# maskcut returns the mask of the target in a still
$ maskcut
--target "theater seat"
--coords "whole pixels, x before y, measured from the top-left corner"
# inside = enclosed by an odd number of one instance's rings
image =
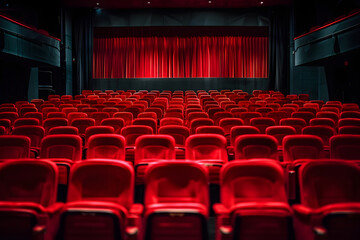
[[[320,137],[312,135],[290,135],[283,138],[283,154],[284,162],[292,162],[298,159],[320,159],[325,157],[324,152],[324,145],[323,141]]]
[[[245,159],[262,158],[268,158],[276,160],[278,159],[277,152],[277,147],[278,143],[276,138],[272,136],[264,134],[249,134],[245,135],[242,135],[236,138],[234,145],[235,160]]]
[[[190,160],[194,160],[203,164],[208,167],[209,171],[210,183],[219,183],[219,173],[221,168],[228,160],[226,139],[224,136],[217,134],[203,133],[205,134],[195,134],[188,137],[185,144],[185,159]]]
[[[30,156],[30,151],[31,141],[29,137],[20,135],[1,135],[0,138],[0,159],[10,159],[29,158]]]
[[[50,224],[50,220],[59,210],[62,204],[56,204],[58,170],[55,164],[49,161],[37,160],[28,160],[6,161],[0,165],[0,239],[14,239],[18,240],[39,239],[52,239],[53,235],[52,228]]]
[[[145,224],[145,239],[154,240],[170,239],[175,240],[191,239],[196,240],[208,239],[207,229],[208,209],[209,203],[208,180],[206,168],[198,163],[191,161],[177,160],[179,161],[163,161],[150,165],[146,172],[145,180],[146,184],[145,193],[145,214],[144,218]]]
[[[125,139],[123,136],[115,134],[108,134],[105,133],[101,134],[97,134],[90,136],[88,140],[87,159],[95,158],[110,159],[125,160]]]
[[[284,179],[283,170],[277,162],[269,159],[254,159],[250,161],[235,161],[227,163],[221,171],[220,188],[221,199],[220,203],[213,206],[216,217],[216,240],[234,239],[251,240],[273,239],[282,240],[288,240],[293,239],[292,211],[287,201],[284,185]]]
[[[98,160],[89,160],[78,163],[73,166],[71,170],[69,184],[69,192],[66,204],[62,210],[60,218],[60,224],[57,239],[67,239],[72,240],[87,239],[91,240],[100,239],[138,239],[141,234],[139,226],[140,221],[139,217],[142,213],[142,206],[138,204],[133,204],[134,182],[134,171],[129,163],[105,159]]]
[[[360,230],[359,226],[360,222],[360,168],[353,163],[341,160],[340,161],[332,160],[322,160],[320,161],[309,161],[300,168],[299,173],[300,190],[301,200],[300,204],[293,205],[294,213],[299,223],[297,227],[297,239],[323,239],[336,240],[340,239],[355,240],[360,236]]]
[[[330,138],[330,158],[335,159],[356,160],[360,160],[360,135],[351,135],[345,134],[347,135],[337,135]]]
[[[40,158],[64,158],[75,161],[78,161],[82,159],[82,140],[79,136],[71,134],[61,134],[57,135],[56,134],[52,135],[49,135],[43,138],[40,145]]]

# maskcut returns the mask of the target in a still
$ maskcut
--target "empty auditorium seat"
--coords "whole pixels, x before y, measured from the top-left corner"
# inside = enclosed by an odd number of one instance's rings
[[[77,161],[82,159],[82,140],[79,136],[70,134],[61,134],[57,135],[56,134],[52,135],[49,135],[43,138],[40,145],[40,158],[64,158],[72,160]]]
[[[288,126],[271,126],[267,128],[265,133],[268,135],[274,136],[277,140],[278,141],[278,145],[282,150],[282,142],[284,137],[288,135],[295,135],[296,133],[296,131],[294,127]]]
[[[87,146],[87,142],[90,137],[97,134],[113,134],[114,132],[114,128],[110,126],[93,126],[86,128],[85,133],[85,146]]]
[[[278,239],[287,240],[294,239],[292,221],[292,210],[288,204],[284,184],[284,179],[283,170],[279,164],[273,160],[263,159],[255,159],[250,161],[235,161],[227,163],[221,171],[220,187],[221,201],[213,206],[216,215],[215,234],[217,240],[228,239],[260,240],[261,239]]]
[[[19,119],[19,117],[18,113],[14,112],[0,112],[0,119],[6,119],[10,120],[11,124],[13,125],[13,124],[18,117]]]
[[[311,119],[315,118],[315,114],[311,112],[294,112],[291,114],[291,118],[297,118],[304,119],[306,123],[306,125],[308,125],[310,120]]]
[[[239,136],[249,134],[260,134],[260,132],[258,128],[251,126],[235,126],[231,128],[230,135],[230,140],[231,146],[234,146],[236,138]]]
[[[142,214],[142,206],[138,204],[133,204],[134,182],[134,173],[132,168],[128,163],[124,162],[101,159],[99,160],[88,160],[74,165],[71,170],[67,202],[62,211],[60,217],[60,224],[57,239],[125,239],[125,236],[134,237],[129,239],[138,239],[137,234],[140,234],[138,223],[140,214]]]
[[[348,134],[344,135],[338,135],[331,137],[330,142],[330,158],[335,159],[356,160],[360,160],[360,135],[351,135]]]
[[[254,118],[250,119],[250,125],[255,127],[259,129],[260,133],[264,134],[267,127],[274,126],[276,125],[275,120],[271,118],[261,117],[259,118]]]
[[[155,119],[151,118],[138,118],[133,120],[132,125],[141,125],[148,126],[152,128],[154,134],[158,133],[157,132],[157,121]]]
[[[235,160],[243,159],[264,158],[268,158],[278,160],[277,151],[277,147],[278,143],[276,138],[272,136],[264,134],[247,134],[243,135],[237,137],[235,141],[234,146]]]
[[[27,112],[29,113],[25,113],[23,117],[26,118],[35,118],[39,120],[39,124],[42,125],[43,123],[43,114],[39,112]]]
[[[102,120],[100,125],[103,126],[110,126],[114,128],[114,133],[119,134],[120,134],[121,130],[125,125],[125,120],[121,118],[107,118]]]
[[[242,119],[236,118],[224,118],[219,121],[219,126],[223,128],[226,136],[229,136],[231,131],[232,127],[238,126],[242,126],[244,123]]]
[[[354,118],[345,118],[343,119],[339,119],[338,124],[338,126],[339,128],[345,126],[360,126],[360,119]]]
[[[183,120],[179,118],[173,117],[165,117],[160,120],[160,127],[170,125],[176,125],[183,126]]]
[[[78,129],[78,128],[71,126],[60,126],[58,127],[54,127],[49,130],[48,135],[59,134],[71,134],[78,135],[79,130]]]
[[[222,166],[224,164],[228,161],[228,158],[226,146],[227,146],[226,139],[224,136],[217,134],[203,134],[195,134],[190,136],[186,139],[185,148],[185,159],[198,161],[208,166],[209,170],[210,183],[218,183],[219,179],[219,173]]]
[[[323,141],[320,137],[312,135],[290,135],[283,138],[283,156],[284,162],[292,162],[298,159],[319,159],[324,158],[324,145]]]
[[[338,129],[338,133],[341,134],[349,134],[360,135],[360,126],[343,126]]]
[[[64,118],[47,118],[49,119],[45,119],[43,123],[43,126],[45,130],[45,135],[47,135],[50,129],[54,127],[63,126],[67,126],[68,124],[68,120]]]
[[[29,137],[20,135],[1,135],[0,138],[0,159],[14,159],[25,158],[29,158],[30,156],[31,139]]]
[[[16,119],[13,126],[14,128],[20,126],[32,125],[33,126],[39,126],[40,124],[38,119],[34,118],[19,118],[17,119]]]
[[[95,120],[91,118],[77,118],[72,120],[71,126],[75,127],[77,128],[80,135],[85,135],[86,128],[93,126],[95,126]]]
[[[36,239],[52,239],[50,223],[49,219],[59,211],[61,204],[56,204],[58,170],[54,163],[37,159],[35,160],[28,160],[6,161],[0,165],[0,223],[0,239],[15,239],[19,240]]]
[[[40,148],[40,143],[45,134],[45,131],[43,127],[39,126],[28,126],[24,125],[26,126],[20,126],[13,129],[12,134],[13,135],[19,135],[26,136],[30,138],[31,150],[35,155],[32,157],[37,156],[38,156]]]
[[[318,136],[323,140],[324,144],[324,146],[329,146],[329,140],[332,136],[336,135],[336,133],[335,129],[329,126],[324,126],[320,125],[318,126],[307,126],[302,129],[302,134],[305,134]]]
[[[206,133],[215,134],[223,135],[223,136],[225,135],[224,130],[222,127],[218,126],[201,126],[196,129],[196,134]]]
[[[305,120],[301,118],[284,118],[286,119],[281,119],[279,123],[282,126],[291,126],[295,128],[297,134],[301,134],[302,127],[303,129],[307,124]]]
[[[166,126],[163,126],[159,128],[158,133],[161,134],[166,134],[171,136],[175,139],[176,153],[178,159],[183,159],[185,155],[185,142],[188,137],[190,134],[190,132],[188,128],[184,126],[170,125]]]
[[[89,137],[87,147],[88,147],[87,152],[87,159],[93,158],[114,159],[121,160],[125,160],[125,146],[126,144],[125,139],[123,136],[115,134],[109,134],[103,133],[105,134],[99,134],[93,135]]]
[[[134,146],[135,144],[136,138],[142,135],[149,134],[153,134],[153,128],[143,125],[131,125],[123,128],[122,127],[121,134],[125,137],[126,141],[126,145],[129,146]]]
[[[195,134],[196,132],[196,128],[200,126],[212,126],[214,125],[214,121],[212,119],[206,118],[195,118],[197,119],[193,119],[190,123],[189,126],[191,134]]]
[[[309,161],[300,168],[299,172],[299,176],[301,199],[300,204],[293,205],[294,213],[299,222],[297,232],[297,239],[344,239],[353,240],[357,239],[360,233],[359,225],[360,221],[360,195],[359,191],[360,175],[360,170],[358,166],[346,161],[323,160],[321,161]]]
[[[327,126],[331,127],[335,129],[337,128],[337,121],[336,123],[333,119],[329,118],[313,118],[315,119],[311,119],[309,123],[310,126],[316,126],[320,125]]]
[[[178,160],[179,161],[163,161],[150,165],[146,172],[145,199],[144,203],[145,207],[145,239],[157,240],[164,239],[180,240],[181,239],[208,239],[207,230],[207,224],[209,200],[208,183],[207,171],[205,167],[195,162]]]
[[[250,119],[258,117],[262,117],[261,113],[257,112],[244,112],[240,114],[240,118],[244,121],[244,125],[250,125]]]
[[[88,115],[86,113],[80,112],[72,112],[67,115],[68,123],[70,125],[71,125],[73,120],[79,118],[88,118]]]
[[[326,111],[322,111],[324,112],[319,112],[316,114],[316,118],[330,118],[332,119],[337,123],[339,119],[339,114],[332,112]]]
[[[340,115],[340,119],[347,118],[356,118],[360,119],[360,112],[358,111],[345,111],[347,112],[342,112]]]

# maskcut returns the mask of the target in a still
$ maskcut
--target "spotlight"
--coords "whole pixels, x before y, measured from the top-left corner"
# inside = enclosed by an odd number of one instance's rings
[[[149,1],[146,3],[149,5],[152,3]]]
[[[209,0],[208,3],[211,4],[212,2],[213,1]]]
[[[99,6],[99,2],[97,2],[96,5]]]
[[[262,1],[260,1],[260,4],[263,5],[265,3]]]

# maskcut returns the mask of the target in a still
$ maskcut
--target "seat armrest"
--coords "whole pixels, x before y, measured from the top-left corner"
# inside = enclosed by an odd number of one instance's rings
[[[314,210],[310,208],[303,205],[297,204],[296,204],[292,206],[294,213],[295,216],[302,222],[306,224],[310,224],[311,222],[311,218],[314,212]]]
[[[131,208],[129,212],[130,214],[141,215],[142,215],[144,210],[144,206],[141,204],[133,204],[131,207]]]
[[[60,211],[64,205],[64,203],[59,203],[61,202],[57,203],[56,203],[46,208],[46,212],[51,216],[60,212]]]
[[[226,215],[230,213],[229,209],[226,208],[223,204],[217,203],[213,205],[213,209],[216,215]]]

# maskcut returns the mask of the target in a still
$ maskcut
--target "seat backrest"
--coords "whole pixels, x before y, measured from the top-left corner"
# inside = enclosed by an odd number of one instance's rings
[[[271,126],[267,128],[266,127],[266,132],[264,132],[268,135],[274,136],[277,139],[279,147],[280,146],[282,146],[282,142],[284,137],[288,135],[295,135],[296,133],[296,129],[290,126]]]
[[[338,122],[338,127],[349,126],[360,126],[360,119],[354,118],[345,118],[343,119],[339,119]]]
[[[108,119],[103,119],[101,122],[101,126],[110,126],[114,128],[114,133],[115,133],[119,134],[121,130],[125,125],[125,120],[121,118],[106,118]]]
[[[78,135],[79,131],[78,128],[71,126],[61,126],[57,127],[54,127],[49,130],[48,135],[59,134],[71,134]]]
[[[78,128],[78,130],[79,134],[83,135],[88,127],[95,126],[95,120],[91,118],[77,118],[72,121],[71,126]]]
[[[221,203],[230,209],[236,204],[244,202],[281,202],[286,203],[287,199],[284,184],[285,183],[283,171],[279,163],[270,159],[254,159],[250,161],[232,161],[223,166],[220,175],[220,191]]]
[[[45,130],[45,134],[47,134],[50,129],[54,127],[61,126],[67,126],[68,124],[68,120],[64,118],[49,118],[45,120],[44,119],[43,126]]]
[[[123,136],[115,134],[97,134],[92,136],[88,139],[88,143],[87,158],[97,158],[112,159],[125,160],[125,139]]]
[[[133,120],[132,125],[143,125],[151,127],[153,129],[153,133],[156,134],[157,132],[157,120],[156,120],[152,118],[138,118]]]
[[[70,112],[67,116],[68,121],[69,125],[71,125],[73,120],[79,118],[88,118],[88,115],[86,113],[80,112]]]
[[[339,127],[338,132],[340,134],[349,134],[360,135],[360,126],[342,126],[344,127]]]
[[[171,160],[176,159],[175,152],[175,140],[172,136],[168,135],[142,135],[136,139],[135,146],[135,165],[136,165],[145,159]]]
[[[308,126],[303,128],[302,130],[302,134],[306,134],[318,136],[323,140],[325,146],[329,146],[329,140],[332,136],[336,135],[336,133],[335,129],[329,126],[324,126],[318,125],[320,126]]]
[[[61,134],[57,135],[56,134],[52,135],[49,135],[43,138],[40,145],[40,158],[64,158],[72,160],[77,161],[82,159],[82,140],[80,136],[71,134]]]
[[[360,160],[360,135],[350,135],[348,134],[344,135],[340,135],[340,134],[330,138],[330,157],[334,159],[356,160]]]
[[[110,126],[90,126],[92,127],[88,127],[85,131],[85,145],[87,145],[87,142],[89,138],[93,135],[100,134],[113,134],[114,132],[114,128]]]
[[[184,126],[170,125],[166,126],[159,127],[158,134],[166,134],[172,136],[175,140],[176,145],[179,146],[184,146],[186,140],[190,134],[190,132],[188,128]]]
[[[4,135],[0,136],[0,159],[12,159],[25,158],[29,158],[30,156],[30,146],[31,142],[30,138],[26,136],[16,135]]]
[[[315,114],[311,112],[294,112],[291,114],[291,118],[300,118],[305,120],[307,126],[309,123],[310,119],[311,119],[315,118]]]
[[[183,160],[179,160],[175,161],[162,161],[149,165],[146,172],[145,179],[146,184],[144,205],[146,207],[153,204],[170,203],[196,203],[201,204],[207,208],[209,206],[208,179],[208,173],[206,168],[202,165],[195,162]]]
[[[291,162],[298,159],[320,159],[324,157],[324,145],[323,141],[320,137],[313,135],[290,135],[283,138],[283,154],[284,162]]]
[[[31,147],[36,147],[37,149],[40,145],[40,143],[45,134],[45,131],[43,127],[39,126],[21,126],[14,128],[12,132],[12,135],[19,135],[26,136],[30,138]]]
[[[260,132],[260,133],[264,134],[267,127],[274,126],[276,125],[275,120],[271,118],[263,117],[259,117],[261,118],[252,118],[250,121],[250,125],[258,128]]]
[[[35,126],[39,126],[39,124],[40,124],[38,119],[34,118],[19,118],[17,119],[16,119],[14,123],[14,127],[30,125]]]
[[[112,116],[115,118],[120,118],[124,119],[125,123],[125,125],[131,125],[133,118],[133,114],[129,112],[120,112],[116,113]]]
[[[337,124],[333,119],[329,118],[313,118],[315,119],[311,119],[309,123],[310,126],[319,126],[317,125],[329,126],[335,129],[336,129]]]
[[[225,134],[223,128],[219,126],[201,126],[196,129],[196,134],[207,133],[223,135],[224,136]]]
[[[234,144],[235,159],[243,159],[264,158],[268,158],[278,160],[277,153],[277,149],[278,143],[276,138],[272,136],[264,134],[248,134],[246,135],[242,135],[237,137]]]
[[[70,174],[67,202],[82,201],[92,201],[111,202],[119,204],[129,210],[133,203],[134,181],[134,172],[132,167],[127,162],[105,159],[98,159],[96,160],[88,160],[77,163],[72,166]]]
[[[305,120],[301,118],[284,118],[286,119],[281,119],[279,123],[282,126],[291,126],[295,128],[297,134],[301,134],[302,127],[303,129],[307,124]]]
[[[230,142],[232,146],[234,146],[236,138],[239,136],[249,134],[260,134],[260,133],[259,129],[253,126],[233,126],[230,130]]]
[[[212,126],[214,125],[214,121],[212,119],[206,118],[196,118],[198,119],[194,119],[190,122],[189,126],[191,134],[194,134],[196,132],[196,128],[200,126]]]
[[[300,167],[299,172],[299,178],[301,198],[301,204],[314,209],[325,206],[329,204],[353,202],[360,202],[360,168],[356,165],[350,162],[339,160],[322,160],[320,161],[309,161]]]
[[[244,123],[242,119],[236,118],[224,118],[219,121],[219,126],[223,128],[225,135],[230,135],[231,129],[231,128],[236,126],[240,126],[244,125]]]
[[[207,159],[222,160],[227,163],[228,157],[226,148],[227,144],[226,138],[224,136],[217,134],[195,134],[188,137],[185,144],[185,159],[192,160],[205,160]]]
[[[342,112],[340,115],[340,119],[347,118],[355,118],[360,119],[360,112],[358,111],[345,111],[347,112]]]
[[[121,129],[121,135],[125,137],[127,146],[134,146],[137,138],[142,135],[149,134],[153,134],[153,128],[149,127],[151,126],[139,125],[129,125],[131,126],[127,126]]]
[[[39,204],[45,207],[49,206],[55,203],[57,194],[58,168],[54,163],[47,161],[37,159],[35,160],[28,160],[6,161],[0,165],[0,201],[23,202],[31,202]]]

